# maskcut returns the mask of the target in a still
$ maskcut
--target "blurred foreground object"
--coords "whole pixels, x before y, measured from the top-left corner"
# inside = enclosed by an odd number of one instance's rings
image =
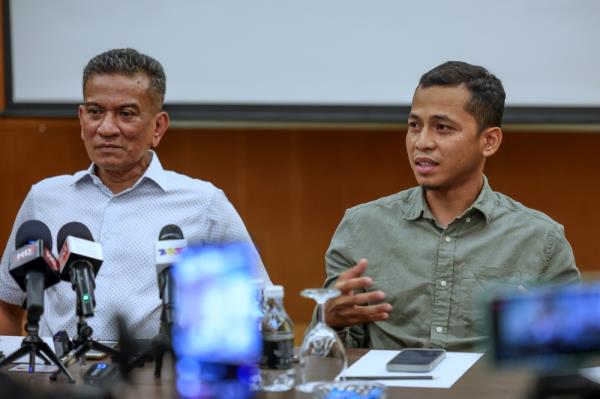
[[[175,321],[172,333],[173,348],[176,356],[177,389],[182,398],[218,398],[237,399],[248,398],[253,394],[250,389],[252,377],[256,375],[256,367],[261,351],[260,338],[256,324],[256,293],[252,284],[258,260],[255,249],[248,243],[232,243],[188,248],[172,270],[176,288],[175,301]]]
[[[516,292],[497,294],[489,303],[489,313],[490,341],[493,360],[496,365],[502,367],[510,367],[519,366],[531,369],[538,373],[538,378],[528,397],[533,398],[543,398],[567,396],[579,398],[600,397],[600,386],[579,375],[578,371],[581,367],[599,365],[598,356],[600,352],[600,283],[547,288],[526,292]]]

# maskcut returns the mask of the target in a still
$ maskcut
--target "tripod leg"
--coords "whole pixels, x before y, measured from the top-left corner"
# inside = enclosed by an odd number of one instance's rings
[[[27,346],[21,346],[18,350],[14,352],[10,355],[3,359],[0,363],[0,367],[4,366],[11,363],[15,360],[29,353],[30,348]]]
[[[81,352],[86,350],[87,349],[82,349],[82,346],[78,346],[80,347],[75,348],[70,351],[66,357],[64,357],[63,363],[67,368],[71,366],[71,365],[75,363],[81,354]],[[59,369],[54,372],[49,377],[51,381],[56,381],[58,376],[58,374],[62,371]]]
[[[44,364],[49,365],[51,364],[51,362],[44,354],[40,353],[38,354],[40,358],[44,361]]]
[[[164,351],[161,350],[161,351],[156,354],[155,365],[155,370],[154,374],[155,378],[159,378],[161,377],[161,373],[163,361]]]
[[[35,372],[36,356],[37,351],[37,347],[32,347],[30,348],[29,357],[29,373],[33,373]]]
[[[69,383],[74,383],[75,381],[67,369],[45,342],[42,342],[38,347],[38,352],[41,352],[47,356],[52,362],[54,364],[65,374],[67,378]]]
[[[93,349],[99,351],[108,355],[118,355],[119,353],[117,350],[101,343],[92,340],[90,343],[91,349]]]
[[[78,360],[85,356],[85,353],[90,350],[90,348],[89,343],[86,342],[82,344],[77,348],[76,348],[73,354],[74,359]]]

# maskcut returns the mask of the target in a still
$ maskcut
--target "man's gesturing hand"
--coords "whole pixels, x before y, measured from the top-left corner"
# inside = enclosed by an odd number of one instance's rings
[[[328,326],[335,327],[343,327],[370,322],[384,320],[388,319],[392,306],[387,303],[379,303],[384,299],[385,295],[383,291],[379,291],[355,293],[355,290],[360,290],[369,287],[373,282],[371,278],[362,276],[368,265],[368,261],[363,257],[355,266],[340,274],[332,288],[340,290],[342,295],[327,302],[325,308],[325,319]],[[371,303],[378,303],[373,305],[368,305]]]

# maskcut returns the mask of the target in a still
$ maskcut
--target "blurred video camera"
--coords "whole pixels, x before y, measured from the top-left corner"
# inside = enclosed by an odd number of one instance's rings
[[[496,365],[523,365],[540,372],[573,371],[592,360],[600,354],[600,283],[536,289],[528,292],[514,292],[497,295],[490,301],[491,348]]]

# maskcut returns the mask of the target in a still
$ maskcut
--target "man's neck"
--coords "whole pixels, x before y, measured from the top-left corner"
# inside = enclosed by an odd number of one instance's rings
[[[113,194],[117,194],[128,189],[134,185],[145,172],[152,160],[152,153],[148,152],[146,156],[140,162],[130,169],[125,171],[113,171],[99,168],[96,164],[96,172],[101,181],[108,187]]]
[[[457,188],[449,190],[440,189],[438,190],[426,190],[425,197],[430,210],[439,224],[445,227],[458,217],[462,215],[476,200],[483,186],[483,176],[478,180],[468,182]]]

